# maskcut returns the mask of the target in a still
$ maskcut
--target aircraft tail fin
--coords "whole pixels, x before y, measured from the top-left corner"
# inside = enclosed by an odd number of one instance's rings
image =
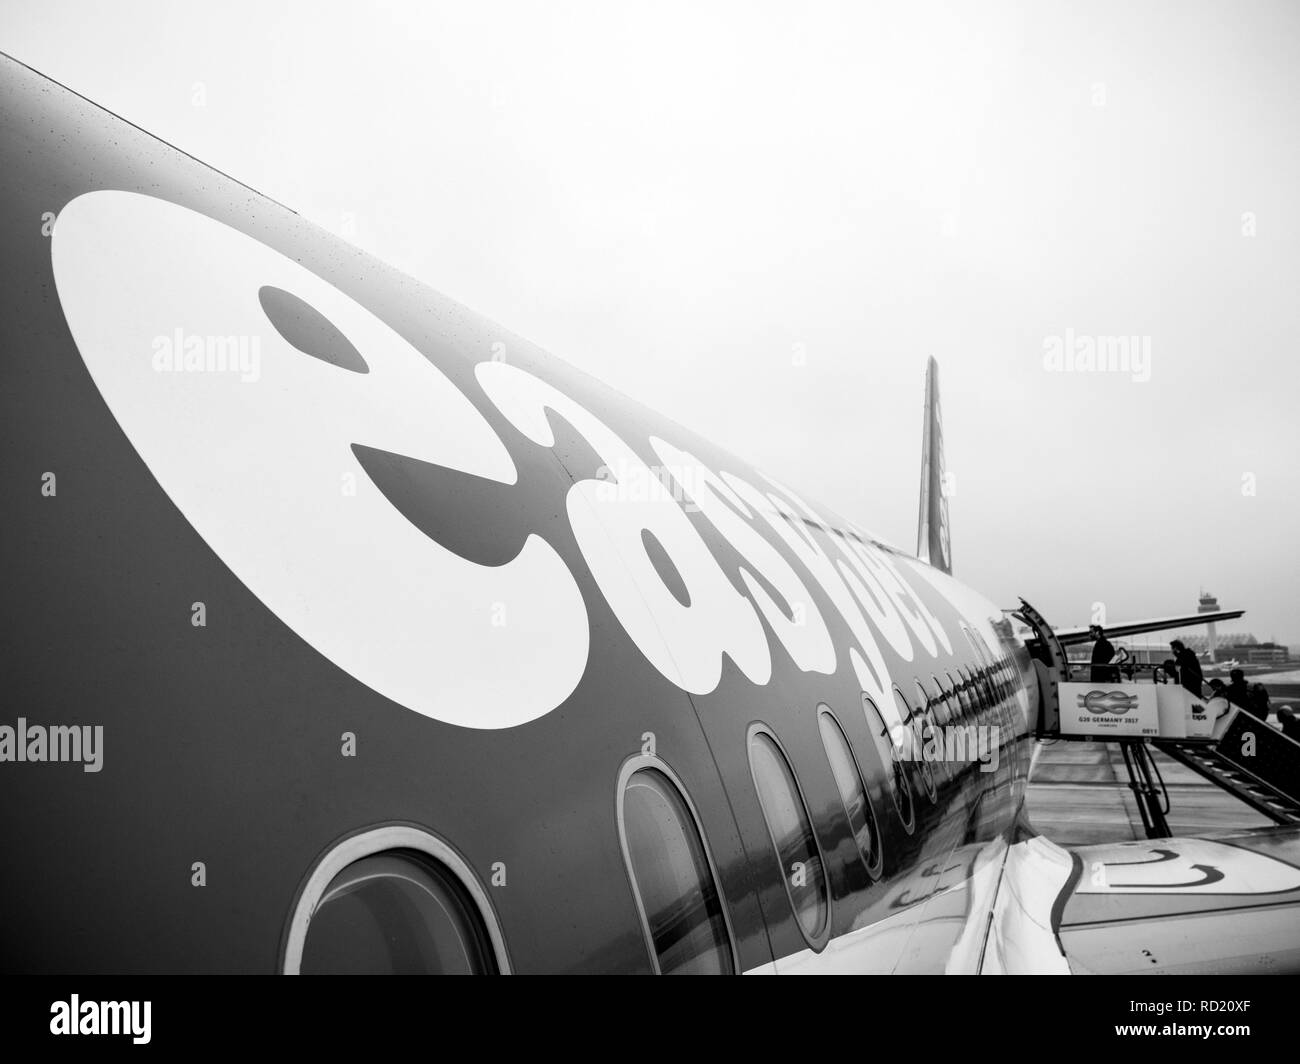
[[[937,361],[932,357],[928,361],[926,373],[917,553],[919,559],[947,573],[951,573],[951,559],[944,461],[942,424],[940,408]]]

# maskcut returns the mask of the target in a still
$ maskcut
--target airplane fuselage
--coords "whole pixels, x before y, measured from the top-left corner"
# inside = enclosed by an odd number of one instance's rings
[[[1027,652],[995,603],[267,199],[7,59],[0,60],[4,257],[3,374],[7,727],[103,729],[95,772],[69,758],[0,756],[0,831],[6,847],[4,968],[25,971],[277,971],[298,968],[324,874],[340,857],[417,850],[449,864],[485,924],[496,966],[515,971],[648,971],[667,966],[637,877],[627,787],[647,782],[676,790],[708,853],[699,873],[714,883],[723,970],[977,970],[999,861],[1019,824],[1038,692]],[[811,834],[774,805],[771,770],[790,768]],[[868,805],[856,808],[836,773],[834,728],[846,738]],[[857,476],[871,477],[871,461],[836,458]],[[680,922],[692,928],[698,903],[685,897]]]

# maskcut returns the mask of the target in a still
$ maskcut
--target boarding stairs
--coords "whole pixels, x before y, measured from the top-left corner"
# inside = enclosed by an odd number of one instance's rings
[[[1300,744],[1252,714],[1223,700],[1200,700],[1175,684],[1159,683],[1161,668],[1155,665],[1148,683],[1119,682],[1089,685],[1081,674],[1091,670],[1073,668],[1051,627],[1024,599],[1012,615],[1030,628],[1034,637],[1026,642],[1034,658],[1040,686],[1038,738],[1118,743],[1147,837],[1169,838],[1170,797],[1153,751],[1159,751],[1182,764],[1278,824],[1300,825]],[[1148,714],[1140,733],[1121,731],[1125,710],[1094,708],[1123,702],[1127,691],[1137,717],[1140,701]],[[1126,680],[1152,666],[1125,665]]]
[[[1300,745],[1248,713],[1238,709],[1218,740],[1160,739],[1151,741],[1154,747],[1221,787],[1262,814],[1280,823],[1300,824]],[[1254,742],[1253,753],[1244,757],[1241,751]]]

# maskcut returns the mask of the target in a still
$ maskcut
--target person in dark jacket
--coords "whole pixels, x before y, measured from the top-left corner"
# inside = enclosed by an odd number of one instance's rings
[[[1281,706],[1277,713],[1283,734],[1300,743],[1300,714],[1293,706]]]
[[[1202,688],[1202,672],[1199,660],[1194,652],[1187,648],[1181,640],[1173,640],[1170,645],[1175,654],[1175,658],[1182,686],[1193,693],[1198,698],[1203,697]]]
[[[1229,675],[1230,682],[1225,688],[1223,693],[1231,703],[1250,712],[1251,708],[1249,694],[1249,688],[1244,678],[1244,672],[1240,669],[1232,669]]]
[[[1095,684],[1104,683],[1113,683],[1119,681],[1118,669],[1108,666],[1115,653],[1113,646],[1106,638],[1101,625],[1091,625],[1089,632],[1094,640],[1091,656],[1090,682]]]
[[[1255,683],[1248,686],[1248,695],[1249,711],[1267,723],[1271,707],[1271,700],[1267,689],[1263,684]]]

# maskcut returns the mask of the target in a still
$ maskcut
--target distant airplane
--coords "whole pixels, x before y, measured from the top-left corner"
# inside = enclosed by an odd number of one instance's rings
[[[0,60],[3,268],[6,693],[11,716],[0,730],[0,815],[4,845],[2,966],[17,972],[1029,972],[1289,969],[1300,959],[1300,843],[1285,831],[1065,850],[1034,834],[1023,805],[1041,692],[1031,653],[1001,608],[952,577],[937,366],[927,367],[919,539],[914,557],[191,157],[7,58]],[[1029,486],[1006,480],[1006,550],[1031,533]],[[890,455],[826,454],[844,477],[869,479]],[[1107,626],[1117,636],[1215,618],[1201,615]]]

